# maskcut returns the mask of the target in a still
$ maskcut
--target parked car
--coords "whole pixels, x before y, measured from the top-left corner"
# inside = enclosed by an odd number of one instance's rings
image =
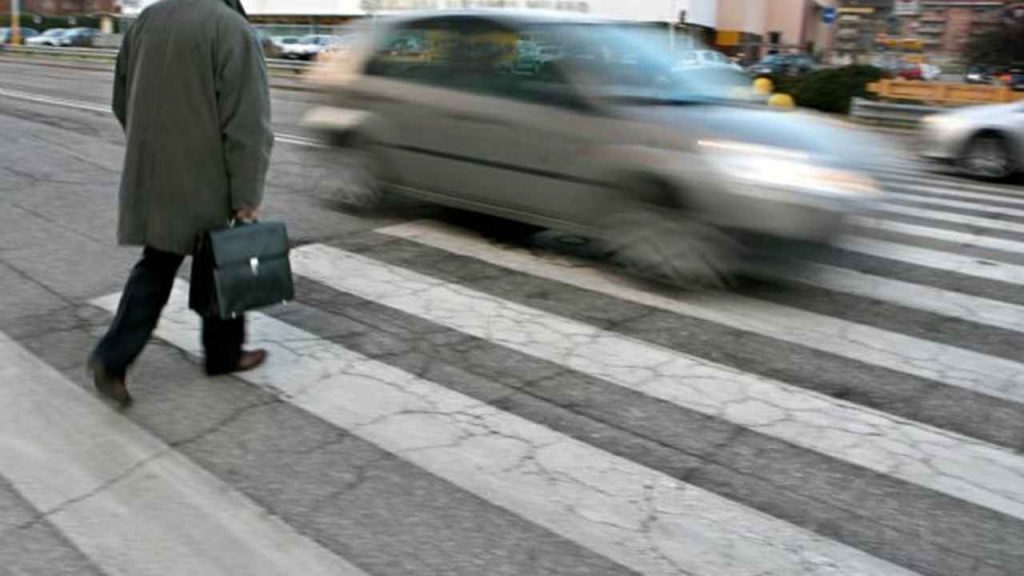
[[[897,64],[896,64],[892,71],[895,77],[905,80],[924,80],[924,73],[920,64],[911,62],[901,61]]]
[[[100,30],[92,28],[80,28],[68,29],[61,38],[63,46],[82,47],[92,47],[96,37],[100,35]]]
[[[281,58],[297,60],[314,60],[321,54],[327,51],[334,49],[340,45],[342,41],[339,37],[326,35],[309,35],[298,38],[296,41],[283,41],[279,45]]]
[[[919,65],[921,71],[922,79],[928,81],[935,81],[941,79],[942,71],[940,67],[934,64],[928,63],[923,63]]]
[[[993,79],[993,69],[991,66],[983,65],[972,65],[967,68],[964,77],[964,82],[970,84],[990,84]]]
[[[279,49],[276,40],[265,30],[256,26],[254,30],[262,48],[266,58],[279,58]]]
[[[715,279],[735,269],[743,240],[757,234],[825,241],[836,232],[845,214],[880,194],[859,163],[869,161],[850,130],[806,113],[774,111],[754,98],[748,75],[726,68],[699,68],[679,73],[657,37],[618,23],[548,13],[473,11],[397,17],[379,22],[345,54],[323,62],[309,77],[330,94],[329,102],[308,112],[303,122],[342,147],[350,171],[338,188],[341,201],[371,207],[395,192],[458,208],[604,239],[621,261],[640,273],[663,277]],[[462,46],[513,45],[527,37],[560,45],[563,56],[547,63],[536,75],[510,73],[495,50],[462,50]],[[391,49],[396,38],[419,37],[429,58],[412,60]]]
[[[1024,91],[1024,62],[1019,62],[1009,65],[998,74],[999,80],[1004,84],[1011,87],[1013,90]]]
[[[679,52],[677,68],[682,69],[701,67],[722,67],[734,69],[738,71],[742,71],[741,67],[726,56],[720,52],[713,50],[688,50]]]
[[[760,61],[749,68],[749,72],[755,76],[796,75],[813,71],[817,67],[814,61],[809,55],[803,54],[771,54],[766,56]]]
[[[43,46],[58,47],[68,45],[64,37],[67,33],[69,29],[57,28],[53,28],[47,30],[36,36],[26,39],[24,44],[31,46]]]
[[[1024,101],[1009,104],[978,106],[962,108],[949,112],[925,117],[922,122],[921,143],[921,155],[926,158],[954,165],[964,174],[991,179],[1002,179],[1024,169]]]
[[[3,27],[5,28],[0,28],[0,44],[11,44],[13,41],[13,32],[11,28]],[[28,39],[39,35],[38,31],[32,28],[20,27],[20,35],[23,43]]]

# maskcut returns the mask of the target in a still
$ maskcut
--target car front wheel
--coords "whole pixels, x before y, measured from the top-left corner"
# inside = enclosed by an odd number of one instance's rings
[[[987,133],[974,136],[964,148],[958,162],[960,170],[969,175],[981,178],[996,180],[1008,178],[1016,169],[1012,156],[1009,144],[1003,136],[993,133]]]
[[[635,275],[681,287],[704,288],[724,288],[735,284],[735,273],[740,269],[741,251],[739,244],[718,228],[677,210],[651,206],[618,211],[602,220],[601,227],[604,238],[608,243],[613,261]]]

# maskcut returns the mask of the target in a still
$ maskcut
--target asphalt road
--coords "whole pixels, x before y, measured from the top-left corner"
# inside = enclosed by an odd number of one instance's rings
[[[273,353],[266,368],[241,377],[204,378],[199,368],[195,318],[184,308],[185,272],[153,342],[130,377],[136,405],[119,413],[93,398],[83,363],[107,323],[137,251],[114,245],[116,191],[124,139],[107,108],[110,72],[0,62],[0,574],[155,574],[552,575],[1018,575],[1024,568],[1024,189],[925,172],[904,155],[909,140],[887,135],[885,181],[894,193],[875,215],[860,219],[833,250],[809,249],[797,255],[808,262],[731,293],[680,293],[659,289],[608,271],[581,239],[547,233],[514,240],[494,232],[496,223],[409,204],[380,215],[343,212],[330,203],[331,191],[345,175],[343,158],[306,140],[297,122],[316,94],[274,89],[276,146],[265,207],[266,217],[287,220],[295,243],[298,302],[251,317],[250,340]]]

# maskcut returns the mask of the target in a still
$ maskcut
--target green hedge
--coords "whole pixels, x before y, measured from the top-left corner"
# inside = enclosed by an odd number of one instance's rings
[[[801,76],[772,78],[775,83],[775,91],[791,95],[798,106],[833,113],[848,113],[853,97],[871,97],[867,90],[867,84],[878,80],[886,76],[880,68],[864,65],[852,65],[839,68],[818,70]]]

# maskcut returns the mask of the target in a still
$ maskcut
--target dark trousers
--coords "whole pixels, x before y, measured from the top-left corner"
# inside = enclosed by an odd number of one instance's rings
[[[92,356],[93,361],[101,363],[108,373],[115,376],[124,376],[128,368],[141,353],[156,327],[162,311],[170,296],[176,275],[184,259],[181,255],[164,252],[148,247],[144,251],[141,259],[132,270],[123,292],[117,313],[108,331],[98,344]],[[221,374],[233,371],[237,367],[244,339],[245,328],[244,317],[234,319],[202,318],[202,342],[205,352],[206,371],[211,374]]]

